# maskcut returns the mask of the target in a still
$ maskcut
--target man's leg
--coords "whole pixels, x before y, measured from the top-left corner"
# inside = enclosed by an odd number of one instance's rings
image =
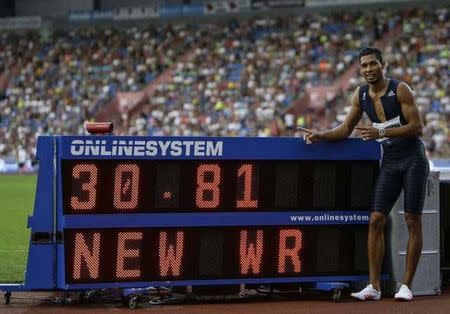
[[[384,156],[378,177],[375,185],[374,194],[372,205],[373,210],[370,216],[368,236],[368,244],[369,280],[369,284],[365,288],[358,292],[352,293],[351,296],[360,300],[379,300],[381,296],[380,281],[380,277],[383,259],[385,252],[384,229],[386,221],[386,217],[400,194],[403,187],[403,174],[393,166],[397,163],[390,161],[386,161]]]
[[[385,224],[386,218],[384,214],[374,211],[370,217],[368,237],[368,254],[370,283],[365,288],[358,292],[351,293],[351,296],[360,300],[380,300],[381,295],[380,288],[380,273],[385,249],[383,229]]]
[[[380,291],[380,276],[382,264],[383,256],[384,258],[385,248],[384,235],[383,231],[386,221],[386,217],[383,213],[377,212],[372,212],[370,218],[368,237],[368,249],[369,271],[369,281],[372,285],[375,290]]]
[[[421,214],[413,213],[409,212],[405,212],[405,218],[407,225],[409,233],[409,237],[407,246],[406,267],[406,271],[404,277],[404,283],[411,289],[412,284],[414,276],[420,257],[422,249],[423,242],[422,237],[422,231]]]

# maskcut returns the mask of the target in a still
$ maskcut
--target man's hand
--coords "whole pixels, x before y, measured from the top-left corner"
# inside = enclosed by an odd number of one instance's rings
[[[379,137],[379,130],[376,128],[370,126],[366,127],[362,126],[357,126],[354,128],[361,131],[362,139],[365,140],[371,140],[378,139]]]
[[[317,142],[321,140],[320,135],[321,137],[321,132],[317,132],[306,128],[301,127],[297,127],[297,130],[301,131],[305,133],[303,137],[307,144],[311,144]]]

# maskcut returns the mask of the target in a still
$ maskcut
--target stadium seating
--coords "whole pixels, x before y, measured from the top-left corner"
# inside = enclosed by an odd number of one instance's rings
[[[425,124],[424,139],[430,156],[450,156],[450,146],[449,45],[449,9],[432,10],[377,11],[375,19],[372,12],[366,14],[357,13],[314,14],[298,17],[234,20],[225,25],[167,25],[125,29],[102,28],[80,29],[58,32],[47,38],[37,33],[4,33],[0,35],[0,80],[5,87],[0,86],[0,157],[14,157],[20,165],[27,165],[34,157],[37,136],[48,134],[83,134],[83,122],[94,119],[96,113],[120,91],[139,91],[150,84],[168,68],[171,76],[159,85],[137,115],[123,115],[120,134],[153,135],[157,136],[172,135],[250,136],[293,135],[296,124],[319,129],[329,128],[340,122],[348,109],[348,99],[355,87],[362,82],[356,72],[349,90],[342,91],[319,111],[306,110],[304,115],[297,117],[292,115],[288,109],[292,105],[301,106],[306,86],[332,84],[357,58],[357,53],[360,48],[373,42],[395,27],[401,27],[401,33],[384,48],[387,65],[387,75],[406,81],[414,88],[421,116]],[[181,59],[189,51],[195,52],[188,60]]]

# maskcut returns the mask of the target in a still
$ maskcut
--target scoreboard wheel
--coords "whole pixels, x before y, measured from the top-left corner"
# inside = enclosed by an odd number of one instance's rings
[[[11,292],[5,292],[4,295],[5,304],[10,304],[11,294]]]
[[[130,295],[128,299],[128,308],[133,309],[135,309],[137,307],[138,303],[138,297],[133,295]]]
[[[333,289],[333,294],[332,298],[333,302],[337,303],[338,302],[341,300],[342,292],[342,290],[340,289],[335,289],[334,291]]]

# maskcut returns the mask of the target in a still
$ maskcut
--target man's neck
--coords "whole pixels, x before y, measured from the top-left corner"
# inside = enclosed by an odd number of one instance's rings
[[[382,76],[379,81],[374,84],[369,84],[370,88],[371,91],[376,94],[381,92],[385,90],[386,89],[388,84],[388,80],[386,77]]]

